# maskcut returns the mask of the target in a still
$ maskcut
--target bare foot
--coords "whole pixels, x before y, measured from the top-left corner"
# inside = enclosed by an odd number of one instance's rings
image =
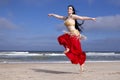
[[[65,53],[69,52],[69,48],[65,48],[67,49],[63,52]]]
[[[83,72],[85,71],[84,66],[84,64],[83,63],[80,67],[82,73]]]

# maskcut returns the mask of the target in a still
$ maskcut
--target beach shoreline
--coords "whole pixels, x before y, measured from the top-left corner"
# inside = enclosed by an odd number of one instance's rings
[[[23,63],[17,64],[19,63],[0,63],[0,80],[119,80],[120,78],[120,62],[86,62],[85,70],[86,69],[84,72],[80,72],[80,70],[79,65],[75,65],[70,63]]]

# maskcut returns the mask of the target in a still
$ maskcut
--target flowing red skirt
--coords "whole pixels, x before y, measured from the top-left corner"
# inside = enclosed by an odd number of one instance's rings
[[[85,52],[82,51],[81,45],[80,41],[77,36],[73,35],[75,36],[67,34],[64,34],[60,36],[59,35],[58,40],[59,44],[64,46],[66,49],[66,47],[70,49],[66,54],[65,52],[65,54],[71,62],[73,64],[80,64],[80,65],[84,64],[85,60],[86,60],[86,56]]]

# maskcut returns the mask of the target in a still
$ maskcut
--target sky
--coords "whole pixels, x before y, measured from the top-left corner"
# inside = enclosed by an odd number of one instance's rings
[[[87,40],[83,40],[81,41],[81,45],[84,51],[120,51],[120,0],[0,0],[0,50],[4,50],[25,51],[29,50],[32,51],[32,50],[37,51],[44,51],[42,50],[49,51],[62,51],[64,50],[63,46],[60,46],[57,40],[58,36],[63,34],[63,32],[62,31],[66,29],[62,20],[57,19],[53,17],[48,17],[48,13],[53,13],[58,14],[63,16],[67,16],[67,6],[69,5],[73,5],[77,11],[77,15],[81,16],[85,16],[97,18],[96,22],[88,20],[82,25],[84,28],[82,34],[86,36],[87,36]],[[80,20],[77,21],[81,22]]]

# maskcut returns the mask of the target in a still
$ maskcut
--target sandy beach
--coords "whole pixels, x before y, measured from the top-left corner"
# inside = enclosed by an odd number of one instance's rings
[[[80,72],[79,66],[78,65],[74,65],[69,63],[0,63],[0,80],[120,80],[120,62],[87,62],[86,65],[86,70],[84,72]]]

